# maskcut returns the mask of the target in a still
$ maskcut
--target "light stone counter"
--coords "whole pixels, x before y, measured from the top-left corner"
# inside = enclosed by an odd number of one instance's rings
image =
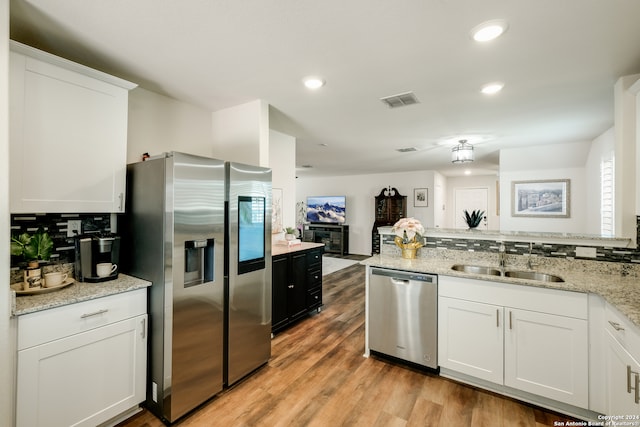
[[[398,255],[376,255],[360,262],[369,266],[461,277],[506,283],[598,294],[629,318],[640,329],[640,266],[618,263],[535,257],[531,258],[536,264],[534,271],[561,276],[565,282],[545,282],[497,276],[482,275],[460,272],[450,269],[455,264],[464,264],[497,267],[497,255],[483,252],[472,252],[421,248],[419,258],[411,260],[402,258]],[[506,255],[506,270],[527,270],[527,256]]]
[[[111,295],[130,291],[151,286],[151,282],[120,273],[117,279],[100,283],[76,282],[58,291],[36,295],[17,296],[12,290],[12,315],[17,316],[66,305],[94,299]]]
[[[276,244],[272,245],[272,256],[274,256],[306,250],[320,247],[324,247],[323,243],[302,242],[299,244],[290,246],[284,245],[280,245]]]

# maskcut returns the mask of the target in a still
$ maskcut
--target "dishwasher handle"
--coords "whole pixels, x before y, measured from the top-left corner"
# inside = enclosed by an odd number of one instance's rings
[[[426,282],[428,283],[437,284],[437,275],[429,274],[425,273],[421,273],[402,271],[380,268],[371,268],[371,275],[381,276],[385,276],[390,278],[394,280],[405,282],[414,281]]]
[[[391,277],[390,280],[392,284],[397,285],[408,285],[410,284],[410,280],[406,279],[402,279]]]

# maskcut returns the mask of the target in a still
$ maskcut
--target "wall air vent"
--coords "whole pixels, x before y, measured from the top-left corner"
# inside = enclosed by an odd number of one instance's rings
[[[405,152],[413,152],[418,151],[417,148],[413,147],[409,147],[405,148],[402,148],[396,149],[396,151],[404,153]]]
[[[390,108],[395,108],[419,103],[420,101],[418,100],[413,92],[407,92],[405,93],[399,94],[382,98],[380,100],[384,103]]]

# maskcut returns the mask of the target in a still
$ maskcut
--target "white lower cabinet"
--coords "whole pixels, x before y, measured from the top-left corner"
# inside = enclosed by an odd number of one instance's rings
[[[588,340],[587,299],[585,294],[468,279],[439,277],[439,364],[443,368],[483,380],[582,408],[588,408]]]
[[[439,365],[468,375],[498,384],[503,384],[504,349],[504,337],[502,325],[503,314],[503,307],[446,297],[440,297],[438,309],[439,315],[439,352],[438,357]]]
[[[605,381],[606,397],[606,409],[608,415],[633,416],[640,417],[640,335],[637,328],[629,320],[607,304],[605,315],[605,323],[603,332],[604,338]],[[637,424],[640,418],[634,418]]]
[[[506,308],[505,335],[505,346],[504,385],[583,408],[588,408],[588,324],[586,320],[545,313]]]
[[[20,316],[18,326],[19,342],[34,342],[28,337],[37,337],[38,344],[18,350],[17,396],[17,427],[96,426],[132,409],[146,398],[146,354],[147,332],[146,294],[135,295],[136,291],[36,313],[36,317]],[[66,336],[54,337],[41,330],[33,330],[41,322],[49,322],[50,328],[55,330],[55,323],[65,322],[61,330],[77,329]],[[127,297],[137,299],[144,298],[141,305],[127,300],[123,309],[122,299]],[[19,339],[22,333],[27,339]]]

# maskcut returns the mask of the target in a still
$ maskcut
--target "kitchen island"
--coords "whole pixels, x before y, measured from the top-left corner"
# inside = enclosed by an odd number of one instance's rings
[[[535,257],[536,267],[532,270],[561,277],[564,282],[548,282],[536,280],[518,279],[510,277],[468,273],[451,269],[456,264],[474,265],[498,268],[498,255],[484,252],[475,252],[440,250],[432,250],[421,248],[420,250],[429,254],[415,259],[405,259],[397,255],[377,255],[359,262],[368,266],[475,279],[578,292],[597,294],[630,319],[640,329],[640,266],[618,263]],[[504,270],[527,270],[527,256],[509,256]]]
[[[640,269],[632,264],[514,255],[507,255],[502,267],[497,253],[421,248],[421,258],[405,259],[398,254],[382,254],[361,261],[367,268],[365,356],[374,350],[369,348],[371,318],[380,314],[371,312],[369,302],[372,283],[370,276],[372,270],[382,268],[391,271],[427,273],[438,275],[437,355],[440,375],[462,382],[584,419],[597,420],[601,414],[640,416],[640,404],[634,384],[640,381]],[[560,281],[508,277],[508,272],[540,277],[544,275]],[[409,315],[406,322],[410,330],[423,328]],[[390,300],[387,304],[394,305],[399,301]],[[397,346],[405,346],[399,337]],[[465,270],[464,266],[478,267]]]

